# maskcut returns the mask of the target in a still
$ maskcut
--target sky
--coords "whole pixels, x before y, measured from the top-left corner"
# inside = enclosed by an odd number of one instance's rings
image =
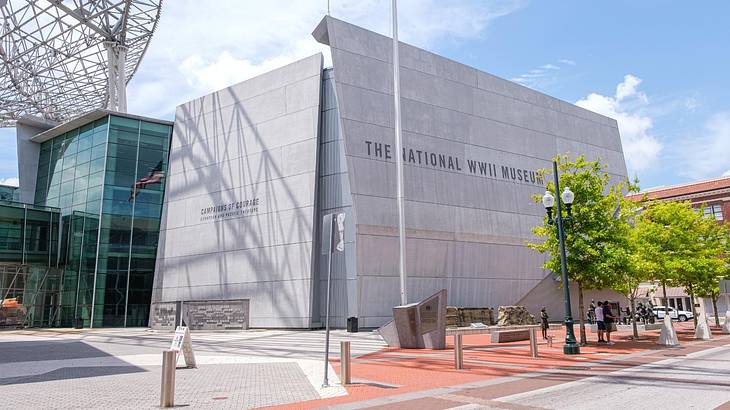
[[[399,0],[399,37],[403,41],[616,119],[618,123],[629,174],[639,178],[642,189],[730,175],[730,24],[730,2],[714,0],[699,3],[650,0],[636,1],[587,2],[583,0],[540,1],[536,0]],[[311,37],[311,32],[327,11],[327,0],[218,0],[211,2],[177,0],[164,2],[159,26],[135,76],[128,86],[128,112],[171,120],[179,104],[320,51],[325,53],[325,64],[330,63],[328,51]],[[329,0],[332,16],[391,36],[390,0]],[[0,183],[17,184],[17,162],[14,129],[0,129]]]

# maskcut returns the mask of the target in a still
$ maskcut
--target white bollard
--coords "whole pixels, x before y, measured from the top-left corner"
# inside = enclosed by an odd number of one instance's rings
[[[724,324],[722,328],[722,332],[726,334],[730,334],[730,310],[727,310],[725,316],[725,320]]]
[[[697,326],[695,330],[695,338],[702,340],[712,340],[711,333],[709,326],[707,322],[706,316],[703,312],[698,315],[698,322]]]
[[[678,338],[676,332],[673,327],[670,315],[666,312],[662,326],[660,336],[657,344],[664,346],[670,347],[679,346]]]

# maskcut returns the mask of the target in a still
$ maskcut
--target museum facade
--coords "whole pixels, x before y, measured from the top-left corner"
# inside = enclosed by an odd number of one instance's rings
[[[322,217],[331,212],[345,212],[345,251],[334,254],[331,309],[334,326],[344,327],[348,318],[358,318],[360,327],[379,327],[392,317],[392,308],[400,303],[395,158],[399,154],[404,161],[407,285],[409,301],[417,301],[446,288],[449,305],[495,307],[523,302],[536,289],[557,288],[551,274],[541,268],[545,257],[527,247],[534,226],[542,224],[545,210],[531,198],[545,191],[545,183],[536,171],[547,168],[557,154],[582,155],[605,162],[612,180],[626,179],[627,173],[616,121],[410,45],[400,43],[401,100],[403,151],[395,152],[392,39],[330,17],[325,17],[312,35],[331,49],[332,67],[324,67],[321,53],[177,106],[174,124],[122,114],[106,113],[107,130],[127,117],[138,122],[137,154],[146,143],[145,122],[170,127],[168,147],[160,148],[159,167],[146,157],[143,167],[138,159],[114,160],[108,150],[99,209],[76,209],[76,185],[64,189],[64,161],[60,168],[59,195],[51,177],[24,189],[23,167],[40,170],[39,161],[21,162],[21,197],[35,196],[28,203],[59,208],[61,218],[79,211],[96,215],[89,220],[97,237],[94,261],[76,267],[78,280],[74,312],[101,326],[131,325],[147,312],[151,328],[169,328],[182,321],[196,328],[212,329],[258,327],[315,328],[323,325],[327,279],[325,258],[321,256]],[[140,178],[156,174],[159,181],[141,188],[151,190],[144,222],[136,223],[136,212],[126,207],[142,201],[134,189]],[[137,259],[134,225],[146,227],[144,255]],[[55,150],[56,139],[72,130],[55,128],[40,141]],[[130,177],[118,183],[108,175],[121,172],[110,164],[130,170]],[[144,261],[144,273],[133,277],[135,262]]]
[[[170,326],[174,312],[192,317],[216,317],[210,325],[231,326],[311,328],[323,325],[327,262],[320,255],[321,222],[325,213],[346,213],[345,251],[334,255],[332,316],[336,325],[343,328],[348,317],[358,317],[360,327],[378,327],[392,317],[392,307],[400,304],[395,173],[395,155],[404,159],[405,213],[409,302],[419,300],[445,288],[448,292],[448,304],[460,306],[498,306],[518,303],[545,279],[556,286],[550,274],[541,268],[545,258],[524,244],[533,238],[532,227],[543,223],[544,209],[531,198],[545,189],[536,170],[548,168],[554,155],[567,153],[602,159],[614,180],[624,179],[627,174],[616,121],[407,44],[400,44],[403,152],[395,152],[392,39],[327,16],[312,33],[316,40],[331,47],[332,68],[324,68],[319,54],[178,106],[176,113],[152,301],[151,326]]]

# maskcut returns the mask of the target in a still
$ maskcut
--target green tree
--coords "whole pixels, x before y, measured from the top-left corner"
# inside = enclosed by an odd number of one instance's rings
[[[694,293],[694,287],[702,274],[703,270],[707,269],[709,261],[704,253],[705,245],[702,236],[707,229],[706,221],[694,210],[689,202],[648,202],[637,219],[636,230],[637,261],[639,269],[644,269],[647,275],[661,284],[664,293],[663,304],[667,308],[666,286],[686,286],[690,293]]]
[[[637,232],[634,226],[635,221],[638,216],[643,205],[643,201],[633,201],[622,197],[618,224],[624,237],[620,244],[623,245],[610,247],[615,254],[607,260],[612,264],[606,267],[613,272],[615,280],[612,285],[613,289],[626,297],[629,301],[632,314],[636,314],[636,300],[639,295],[640,285],[651,279],[647,270],[643,268],[641,263]],[[634,339],[639,337],[637,324],[635,318],[631,318]],[[628,185],[629,193],[638,192],[638,180]]]
[[[715,325],[720,326],[717,308],[717,302],[720,292],[719,282],[727,276],[730,271],[727,259],[730,236],[727,225],[717,223],[712,215],[704,218],[698,227],[698,246],[696,260],[698,269],[690,273],[682,283],[690,290],[690,294],[711,299],[715,316]],[[697,320],[695,314],[695,325]]]
[[[580,344],[586,344],[585,322],[583,290],[609,288],[616,280],[614,268],[621,265],[626,253],[619,249],[625,245],[626,236],[624,223],[616,217],[617,207],[623,198],[624,183],[611,185],[609,176],[605,170],[606,165],[598,161],[588,161],[581,155],[571,162],[567,156],[558,156],[557,160],[560,173],[560,187],[569,187],[576,194],[572,209],[572,220],[565,225],[565,242],[569,280],[577,284],[579,301]],[[545,240],[527,244],[532,248],[549,256],[543,268],[553,271],[560,280],[560,256],[556,225],[549,222],[546,216],[542,225],[532,229],[535,235]],[[558,196],[553,182],[547,182],[547,188],[553,195]],[[553,181],[549,170],[540,170],[546,181]],[[533,200],[540,203],[542,195],[535,195]]]

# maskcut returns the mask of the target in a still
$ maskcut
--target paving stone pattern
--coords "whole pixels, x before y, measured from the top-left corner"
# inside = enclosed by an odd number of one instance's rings
[[[50,373],[66,373],[62,379],[43,381],[44,375],[28,377],[28,382],[0,387],[3,408],[29,409],[67,409],[72,408],[95,409],[132,409],[155,408],[159,405],[160,383],[160,366],[142,367],[129,366],[130,373],[107,376],[98,376],[105,368],[82,368],[66,368]],[[268,363],[262,364],[204,365],[196,369],[179,369],[176,373],[176,385],[175,404],[195,408],[251,408],[318,399],[319,395],[296,363]],[[34,383],[44,381],[40,390],[41,385]],[[97,376],[92,379],[88,376]]]

